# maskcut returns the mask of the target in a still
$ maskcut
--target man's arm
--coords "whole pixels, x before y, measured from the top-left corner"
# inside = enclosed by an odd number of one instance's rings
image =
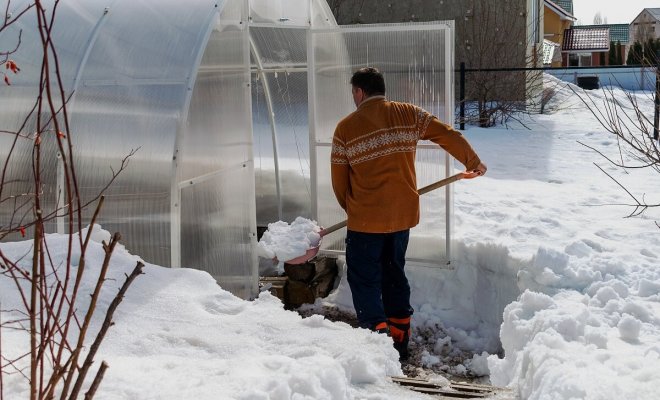
[[[448,125],[441,122],[434,116],[420,109],[419,123],[420,131],[420,139],[425,140],[429,140],[439,145],[446,151],[464,165],[468,171],[474,170],[479,171],[482,176],[486,171],[486,166],[482,162],[472,147],[462,134]]]
[[[346,211],[346,197],[350,189],[349,174],[349,165],[345,146],[342,140],[338,137],[338,133],[336,130],[333,139],[331,155],[331,175],[333,191],[340,206]]]

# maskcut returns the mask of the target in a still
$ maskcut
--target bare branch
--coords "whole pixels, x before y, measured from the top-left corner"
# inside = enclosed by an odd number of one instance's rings
[[[83,351],[84,342],[91,319],[96,307],[96,303],[101,290],[113,251],[120,238],[119,234],[115,233],[107,246],[104,246],[105,253],[105,257],[98,277],[96,286],[92,294],[92,298],[87,311],[85,318],[78,337],[78,341],[71,357],[71,367],[67,375],[61,397],[66,398],[70,384],[73,382],[74,377],[77,367],[79,354]],[[78,276],[81,277],[82,266],[79,266],[79,271]],[[79,284],[80,278],[76,278],[76,286]],[[52,383],[52,387],[56,387],[57,381]],[[77,286],[73,291],[77,293]]]
[[[116,233],[110,245],[105,245],[106,255],[99,275],[95,277],[97,283],[82,323],[78,320],[76,301],[79,296],[86,260],[85,254],[104,199],[103,194],[127,166],[130,158],[138,150],[133,150],[122,160],[118,169],[111,168],[111,177],[103,188],[91,199],[83,200],[79,191],[74,159],[73,133],[70,129],[67,108],[73,93],[66,93],[61,74],[58,55],[51,36],[60,0],[56,0],[45,7],[41,0],[35,0],[13,16],[8,13],[10,0],[5,3],[5,18],[0,20],[0,33],[31,9],[37,16],[34,28],[41,46],[36,57],[38,82],[34,83],[37,93],[33,103],[25,109],[25,115],[16,128],[1,127],[0,134],[9,136],[0,169],[0,204],[11,212],[0,224],[0,240],[11,234],[19,233],[23,238],[28,230],[32,236],[32,245],[27,253],[11,260],[0,250],[0,275],[13,281],[17,296],[21,303],[18,310],[0,310],[0,400],[3,400],[4,374],[21,374],[29,385],[30,399],[52,399],[58,382],[67,377],[65,384],[73,383],[76,396],[95,355],[89,353],[80,369],[78,362],[106,275],[111,254],[120,236]],[[64,194],[59,194],[54,207],[44,198],[50,196],[44,176],[46,149],[43,145],[46,140],[52,140],[60,154],[59,167],[64,175]],[[55,218],[66,218],[68,228],[66,254],[63,260],[54,259],[45,236],[47,223]],[[24,355],[8,358],[2,345],[2,334],[5,329],[25,332],[29,337],[29,350]],[[17,30],[15,48],[0,49],[0,65],[4,64],[8,72],[0,71],[1,75],[21,71],[16,61],[9,58],[21,45],[23,31]],[[126,282],[106,315],[107,324],[98,334],[92,346],[95,354],[110,325],[113,313],[134,277]],[[90,223],[90,230],[86,236],[82,235],[83,209],[100,199]],[[18,149],[27,148],[30,169],[13,177],[11,171],[17,171],[13,164],[26,161],[18,159]],[[108,364],[103,363],[86,398],[93,398]],[[77,275],[73,278],[73,254],[80,251]],[[79,332],[69,334],[77,324]],[[74,348],[68,341],[72,339],[77,343]]]
[[[604,97],[600,106],[595,103],[594,97],[583,91],[578,91],[570,87],[596,118],[602,127],[617,139],[618,153],[618,161],[613,159],[599,150],[582,142],[577,142],[592,150],[616,167],[629,171],[650,168],[660,173],[660,148],[657,140],[651,138],[652,124],[649,117],[643,112],[635,94],[624,90],[626,103],[622,102],[615,93],[613,87],[603,88]],[[633,217],[641,215],[651,208],[660,207],[660,204],[649,204],[646,200],[646,195],[636,196],[610,174],[598,165],[598,168],[617,184],[635,203],[625,205],[633,208],[628,217]]]
[[[95,355],[108,330],[113,324],[112,319],[117,308],[123,299],[126,292],[137,276],[143,273],[142,270],[145,265],[141,262],[137,262],[136,266],[127,278],[112,302],[109,307],[104,321],[100,330],[97,335],[96,339],[92,345],[88,354],[78,375],[78,378],[71,393],[69,400],[75,400],[84,381],[87,372],[91,366]]]
[[[104,376],[105,372],[109,366],[105,361],[102,361],[101,365],[89,389],[85,395],[84,400],[92,400]]]

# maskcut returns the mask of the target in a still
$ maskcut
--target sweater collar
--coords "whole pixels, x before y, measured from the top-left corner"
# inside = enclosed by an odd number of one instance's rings
[[[371,96],[364,100],[363,101],[357,108],[358,109],[363,108],[363,106],[369,105],[366,103],[373,104],[374,104],[379,101],[384,101],[386,96],[382,95],[374,95],[376,96]]]

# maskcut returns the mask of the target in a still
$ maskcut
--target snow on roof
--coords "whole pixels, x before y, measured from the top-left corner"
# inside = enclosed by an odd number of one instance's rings
[[[574,26],[573,29],[598,28],[609,28],[609,36],[610,42],[619,42],[624,44],[629,42],[629,24],[595,24],[593,25],[584,25]]]
[[[609,51],[610,39],[609,28],[605,27],[591,28],[579,28],[575,27],[564,31],[564,36],[562,46],[562,52],[588,51]]]

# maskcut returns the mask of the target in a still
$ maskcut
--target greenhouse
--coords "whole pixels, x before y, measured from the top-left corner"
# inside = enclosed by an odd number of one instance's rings
[[[453,121],[453,22],[338,26],[325,0],[158,0],[69,0],[59,4],[53,36],[65,91],[70,94],[68,109],[82,194],[90,197],[101,190],[121,160],[133,151],[128,167],[106,191],[106,204],[98,222],[107,230],[121,232],[126,247],[149,262],[172,267],[188,267],[207,271],[226,289],[245,299],[258,295],[259,262],[256,255],[257,229],[279,220],[290,222],[298,216],[315,219],[324,227],[346,218],[334,199],[330,181],[329,155],[334,128],[339,120],[354,110],[349,81],[353,70],[372,65],[384,72],[389,99],[415,103],[446,121]],[[28,13],[0,35],[2,49],[13,46],[20,31],[20,48],[11,56],[22,69],[9,86],[1,88],[0,130],[17,131],[34,101],[41,60],[35,17]],[[451,191],[447,187],[437,196],[422,198],[422,221],[412,232],[408,254],[410,263],[444,267],[451,259]],[[453,173],[451,159],[433,143],[420,143],[417,153],[418,187],[429,184]],[[32,141],[28,137],[18,144],[8,170],[10,193],[25,193],[31,172]],[[56,208],[60,191],[62,169],[54,146],[45,160],[43,192],[49,195],[47,207]],[[340,255],[344,251],[343,230],[324,238],[321,254]],[[0,135],[0,158],[8,159],[8,135]],[[0,225],[11,219],[11,210],[0,204]],[[64,222],[58,221],[48,225],[52,232],[65,232]],[[9,12],[21,9],[25,2],[12,1]]]

